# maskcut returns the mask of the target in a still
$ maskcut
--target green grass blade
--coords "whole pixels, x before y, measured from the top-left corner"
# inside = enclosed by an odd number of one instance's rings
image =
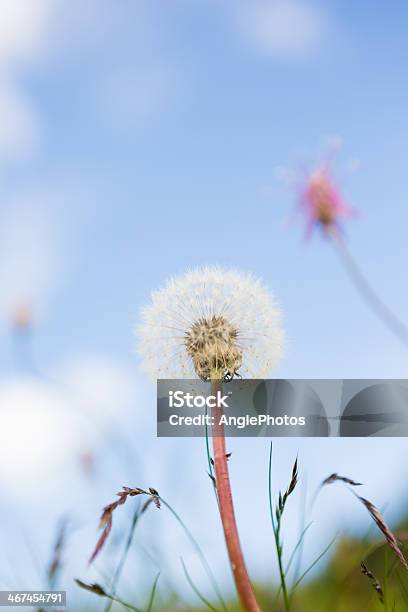
[[[324,556],[329,550],[332,546],[337,538],[337,534],[331,541],[329,544],[323,551],[313,562],[305,571],[301,576],[295,583],[293,586],[292,591],[293,592],[306,576],[315,566]]]
[[[213,488],[217,503],[218,505],[218,495],[216,486],[216,482],[214,474],[213,466],[211,460],[208,429],[207,419],[206,418],[205,428],[206,450],[208,466],[208,473],[212,482]],[[207,418],[208,410],[207,405],[205,411],[205,415]]]
[[[408,608],[408,589],[406,585],[400,575],[398,571],[397,570],[396,574],[400,587],[401,593],[407,605],[407,610]]]
[[[287,564],[285,571],[286,576],[288,572],[295,557],[296,553],[301,545],[304,538],[307,532],[313,523],[312,520],[303,530],[296,544]]]
[[[197,553],[217,596],[224,611],[227,612],[227,608],[216,580],[210,565],[207,560],[199,544],[181,518],[175,510],[160,496],[160,500],[162,503],[171,513],[183,529],[191,543],[195,549]]]
[[[186,566],[182,557],[180,557],[181,563],[187,580],[192,589],[204,605],[214,612],[219,612],[218,609],[213,606],[200,592],[192,580],[187,570]]]
[[[120,559],[117,566],[112,580],[110,589],[113,596],[115,596],[117,591],[117,587],[132,544],[135,530],[141,515],[140,509],[140,505],[138,505],[133,515],[132,521],[126,542]],[[104,612],[110,612],[114,600],[110,599],[107,604]]]
[[[153,607],[154,600],[158,582],[160,575],[160,573],[158,573],[154,581],[151,592],[148,606],[147,608],[147,612],[151,612]]]
[[[383,585],[384,599],[384,606],[385,612],[388,612],[388,558],[388,547],[386,546],[384,550],[384,581]]]
[[[272,493],[272,460],[273,446],[272,441],[270,445],[269,461],[268,480],[269,502],[270,513],[273,530],[275,531],[275,526],[274,513]]]

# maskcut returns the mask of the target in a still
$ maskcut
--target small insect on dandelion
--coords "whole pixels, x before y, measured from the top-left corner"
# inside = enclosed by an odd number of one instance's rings
[[[265,377],[281,358],[284,335],[281,320],[281,313],[269,291],[260,280],[248,274],[215,266],[193,269],[183,275],[170,279],[163,288],[153,293],[151,302],[142,312],[143,323],[138,330],[139,348],[145,367],[154,378],[199,378],[203,380],[230,380],[236,377]]]
[[[301,196],[301,207],[307,218],[307,235],[310,235],[314,227],[320,227],[326,233],[339,231],[341,226],[341,219],[352,216],[352,210],[343,199],[339,189],[335,184],[331,176],[328,164],[323,163],[310,174],[302,191]]]

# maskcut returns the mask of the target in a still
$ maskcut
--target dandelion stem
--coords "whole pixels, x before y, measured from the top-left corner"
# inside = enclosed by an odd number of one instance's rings
[[[248,612],[260,612],[246,567],[240,543],[235,516],[227,461],[224,428],[220,420],[223,413],[221,405],[217,405],[213,410],[213,424],[212,428],[214,457],[214,463],[220,515],[231,566],[237,590],[244,610]],[[215,396],[221,389],[222,383],[218,380],[212,380],[212,392]]]
[[[360,294],[371,309],[377,316],[388,328],[404,345],[408,347],[408,326],[398,317],[394,313],[382,299],[377,294],[364,275],[342,238],[334,232],[330,232],[329,235],[335,248],[335,250],[350,279]]]

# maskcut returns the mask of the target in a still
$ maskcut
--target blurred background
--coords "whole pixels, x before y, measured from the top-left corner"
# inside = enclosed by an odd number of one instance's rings
[[[401,317],[408,319],[405,263],[408,255],[406,186],[408,146],[406,59],[408,6],[401,0],[374,6],[368,0],[352,3],[305,0],[206,0],[165,2],[94,0],[0,0],[0,525],[0,589],[44,589],[61,520],[67,525],[57,586],[68,590],[71,610],[103,609],[105,603],[74,585],[74,577],[109,585],[138,500],[131,500],[115,513],[112,536],[92,569],[86,565],[97,539],[99,514],[123,485],[155,488],[180,513],[208,557],[226,598],[234,591],[212,489],[207,473],[204,440],[155,439],[155,385],[141,373],[133,336],[142,306],[167,277],[195,265],[216,263],[254,272],[265,280],[283,308],[288,339],[285,357],[273,376],[297,378],[407,378],[407,350],[376,319],[354,291],[329,244],[317,231],[312,241],[304,241],[304,226],[292,218],[298,195],[286,178],[312,169],[333,145],[337,149],[335,175],[347,202],[359,212],[344,229],[351,250],[375,288]],[[278,440],[274,446],[274,491],[287,485],[295,455],[299,453],[301,482],[287,509],[284,526],[285,549],[289,552],[298,538],[303,512],[321,480],[335,471],[365,483],[365,494],[381,508],[391,525],[401,524],[407,514],[406,440],[380,439]],[[179,558],[183,558],[196,584],[210,599],[214,594],[191,544],[168,511],[150,508],[138,528],[118,591],[141,608],[160,568],[159,595],[163,603],[175,592],[189,610],[199,601],[185,578]],[[242,542],[253,579],[267,590],[277,577],[267,490],[269,439],[232,439],[231,475]],[[333,537],[358,539],[371,526],[367,512],[339,485],[324,490],[316,502],[301,564],[307,567]],[[308,576],[314,581],[336,563],[335,546]],[[361,586],[371,602],[370,585]]]

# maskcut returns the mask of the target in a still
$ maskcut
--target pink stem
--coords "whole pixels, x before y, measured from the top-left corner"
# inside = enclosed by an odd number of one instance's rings
[[[224,428],[220,421],[223,411],[221,406],[217,406],[213,411],[214,423],[212,427],[212,432],[214,455],[214,465],[220,514],[230,562],[237,590],[244,610],[248,612],[260,612],[246,567],[240,543],[235,516],[227,461]],[[212,381],[212,392],[215,396],[221,390],[222,386],[221,381]]]

